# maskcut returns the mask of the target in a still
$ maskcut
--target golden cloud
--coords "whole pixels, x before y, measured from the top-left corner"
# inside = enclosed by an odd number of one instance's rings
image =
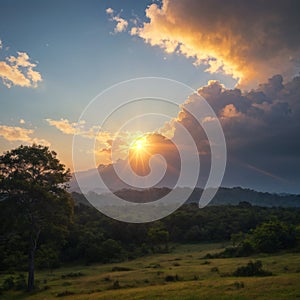
[[[146,10],[146,15],[149,20],[138,26],[131,27],[131,35],[138,36],[151,45],[161,47],[165,52],[181,54],[189,58],[194,58],[194,65],[207,64],[207,71],[212,73],[221,72],[228,74],[240,80],[240,84],[250,86],[263,81],[272,75],[278,73],[288,76],[295,75],[295,62],[300,56],[299,22],[300,10],[296,1],[278,1],[270,3],[262,0],[242,1],[237,2],[233,0],[226,1],[218,0],[163,0],[161,7],[155,3],[150,5]]]
[[[114,16],[114,10],[111,8],[107,8],[106,11],[107,14],[111,16],[110,21],[112,21],[116,22],[115,28],[114,29],[114,33],[118,33],[122,32],[126,30],[128,26],[128,21],[120,17],[120,14]]]
[[[40,139],[32,137],[33,133],[34,135],[34,130],[30,129],[20,128],[22,127],[12,126],[0,125],[0,136],[4,138],[5,140],[10,141],[17,141],[24,142],[32,144],[39,144],[47,146],[50,146],[50,143],[44,139]]]
[[[4,85],[9,88],[13,86],[30,87],[37,88],[38,82],[42,82],[42,77],[40,73],[34,69],[37,65],[30,62],[30,58],[27,53],[23,52],[18,52],[18,56],[14,56],[6,57],[6,61],[0,61],[0,76],[1,77]]]

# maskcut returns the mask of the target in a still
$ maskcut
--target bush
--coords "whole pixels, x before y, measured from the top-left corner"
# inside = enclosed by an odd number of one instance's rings
[[[257,227],[252,233],[251,237],[251,242],[254,248],[259,252],[263,252],[270,253],[275,252],[281,249],[285,249],[293,247],[296,245],[296,232],[295,228],[282,222],[278,221],[270,221],[265,223],[264,223]]]
[[[112,239],[108,239],[104,241],[101,246],[101,254],[103,262],[109,262],[118,261],[122,260],[122,248],[120,243],[119,242]]]
[[[168,282],[172,282],[179,281],[180,280],[178,275],[176,274],[175,276],[171,275],[167,275],[165,278],[165,281]]]
[[[17,278],[15,280],[15,289],[18,290],[24,290],[28,287],[27,286],[26,280],[24,274],[19,274]]]
[[[23,274],[19,274],[16,278],[12,276],[5,278],[2,287],[2,289],[7,291],[8,290],[25,290],[27,287],[25,276]]]
[[[41,269],[52,269],[60,267],[61,263],[60,262],[59,251],[55,249],[51,248],[51,246],[47,245],[41,245],[37,252],[36,266]]]
[[[115,281],[114,282],[112,288],[115,289],[120,289],[120,285],[118,280],[117,280]]]
[[[219,273],[219,271],[218,267],[212,267],[211,270],[211,272],[214,272]]]
[[[296,228],[292,226],[279,221],[269,221],[262,224],[255,229],[249,232],[242,241],[243,234],[232,235],[232,240],[236,245],[232,247],[228,247],[223,251],[219,253],[213,254],[208,254],[204,257],[205,259],[218,258],[241,257],[249,256],[255,253],[261,253],[259,252],[270,253],[275,252],[284,249],[295,247],[297,242],[297,233]]]
[[[124,267],[116,266],[112,268],[112,272],[119,272],[117,271],[121,272],[126,271],[130,271],[133,269],[126,267]]]
[[[103,281],[108,282],[112,281],[110,280],[112,279],[108,276],[104,277]]]
[[[12,276],[5,278],[3,283],[2,288],[4,290],[11,290],[13,289],[15,285],[14,281],[14,277]]]
[[[255,276],[269,276],[273,273],[262,269],[262,263],[260,260],[254,261],[256,262],[251,261],[245,266],[238,267],[233,273],[233,274],[231,275],[240,277]]]

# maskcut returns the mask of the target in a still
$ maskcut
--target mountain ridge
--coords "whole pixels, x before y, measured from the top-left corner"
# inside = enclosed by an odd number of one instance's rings
[[[271,207],[300,207],[300,195],[294,194],[284,194],[265,192],[261,192],[246,188],[238,187],[234,187],[230,188],[226,187],[221,187],[213,199],[208,205],[212,206],[229,205],[238,205],[242,203],[247,203],[254,206]],[[142,203],[154,201],[160,199],[172,190],[164,186],[163,188],[152,188],[144,190],[126,189],[121,189],[113,193],[124,200],[136,203]],[[204,189],[199,188],[195,188],[185,203],[187,204],[194,203],[198,203]],[[72,193],[74,199],[77,204],[91,205],[82,193],[75,192]],[[88,195],[94,199],[108,198],[112,195],[110,193],[99,194],[91,190]],[[191,189],[189,188],[177,188],[179,191],[183,189]]]

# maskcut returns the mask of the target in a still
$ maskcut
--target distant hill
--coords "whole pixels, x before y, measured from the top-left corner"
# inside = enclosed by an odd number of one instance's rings
[[[288,194],[280,194],[264,192],[259,192],[254,190],[242,188],[241,187],[227,188],[221,187],[209,205],[237,205],[241,202],[247,202],[254,206],[273,207],[300,207],[300,195]],[[197,202],[202,192],[202,189],[195,189],[190,197],[187,202]]]
[[[209,204],[210,206],[227,205],[238,205],[242,202],[247,202],[253,206],[272,207],[300,207],[300,195],[286,194],[275,194],[264,192],[260,192],[248,189],[238,187],[230,188],[221,187],[218,191],[214,198]],[[131,202],[140,203],[150,202],[159,199],[171,191],[169,188],[152,188],[150,189],[144,190],[122,189],[115,192],[117,196]],[[186,202],[187,203],[198,203],[203,190],[199,188],[195,188]],[[74,199],[77,204],[91,205],[86,199],[83,194],[76,192],[72,193]],[[100,194],[93,192],[89,192],[89,196],[95,200],[98,199],[109,199],[111,194]],[[190,188],[177,188],[179,196],[182,191]]]

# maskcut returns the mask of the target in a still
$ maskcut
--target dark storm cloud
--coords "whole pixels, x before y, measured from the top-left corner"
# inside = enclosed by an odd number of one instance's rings
[[[300,2],[296,0],[267,1],[263,0],[226,0],[163,0],[161,7],[156,4],[151,4],[146,10],[146,15],[150,19],[141,25],[132,28],[131,34],[140,36],[149,44],[159,46],[169,53],[179,53],[195,59],[196,64],[208,64],[208,71],[213,72],[222,71],[237,78],[241,78],[241,84],[245,86],[256,84],[277,73],[281,73],[285,78],[296,75],[299,70],[300,46]]]
[[[228,153],[228,163],[224,182],[229,185],[241,184],[263,189],[265,181],[269,182],[270,188],[280,190],[291,190],[299,192],[300,172],[300,76],[284,84],[281,75],[275,75],[266,83],[262,84],[256,89],[249,92],[242,92],[238,89],[227,89],[216,81],[212,81],[206,86],[199,89],[198,93],[203,96],[214,109],[222,124],[227,143]],[[197,99],[190,98],[184,105],[177,121],[187,127],[190,132],[198,139],[199,148],[207,148],[204,142],[206,138],[200,130],[199,125],[185,109],[185,107],[190,111],[196,110],[198,106]],[[244,176],[245,180],[241,181]]]

